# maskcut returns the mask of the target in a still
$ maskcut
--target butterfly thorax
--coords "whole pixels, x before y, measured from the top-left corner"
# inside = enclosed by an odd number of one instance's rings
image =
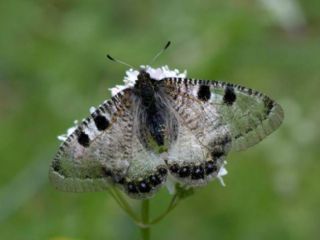
[[[166,120],[166,112],[164,104],[159,99],[159,94],[158,81],[151,78],[149,74],[145,70],[141,70],[137,78],[138,78],[134,86],[133,91],[135,95],[139,98],[141,105],[141,112],[139,117],[140,127],[139,131],[142,137],[144,143],[147,147],[152,149],[157,152],[159,151],[159,147],[166,145],[165,132],[167,127]]]
[[[149,110],[153,110],[152,108],[154,107],[155,103],[155,93],[157,89],[155,81],[157,80],[152,79],[149,74],[145,71],[141,70],[137,78],[138,78],[134,86],[134,91],[135,95],[139,96],[142,104],[145,108]]]

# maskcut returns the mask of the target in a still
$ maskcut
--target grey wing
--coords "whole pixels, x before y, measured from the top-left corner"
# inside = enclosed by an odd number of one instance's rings
[[[56,188],[63,191],[81,192],[86,191],[99,191],[107,189],[112,184],[116,184],[129,194],[138,198],[152,195],[160,186],[165,179],[165,174],[159,175],[159,172],[163,172],[162,166],[164,164],[159,157],[153,154],[144,148],[137,137],[135,120],[135,108],[132,102],[132,94],[131,89],[126,89],[111,99],[111,101],[107,101],[100,105],[94,113],[82,122],[60,147],[51,165],[49,175],[51,181]],[[158,176],[158,184],[151,183],[147,178],[154,175]]]
[[[171,78],[162,80],[167,93],[170,97],[172,106],[183,118],[188,127],[206,147],[214,147],[216,141],[230,141],[231,144],[230,149],[236,151],[243,150],[259,142],[279,127],[283,120],[284,114],[280,105],[267,96],[257,91],[234,84],[217,81]],[[219,138],[224,135],[224,139]]]
[[[178,126],[175,130],[176,134],[175,140],[169,145],[167,160],[168,167],[172,176],[181,183],[187,186],[200,186],[205,185],[211,180],[218,176],[220,171],[224,164],[225,159],[230,149],[231,141],[231,137],[230,133],[225,125],[221,124],[217,111],[209,106],[203,106],[202,102],[192,96],[192,89],[186,89],[186,83],[182,85],[182,79],[165,79],[159,83],[160,94],[165,105],[172,116],[177,120]]]

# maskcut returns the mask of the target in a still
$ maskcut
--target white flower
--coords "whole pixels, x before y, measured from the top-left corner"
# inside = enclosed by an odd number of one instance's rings
[[[218,173],[217,176],[218,179],[221,185],[225,187],[226,186],[224,182],[223,177],[224,176],[228,174],[228,172],[224,166],[227,164],[227,161],[224,161],[224,162],[220,168]]]
[[[174,195],[176,192],[176,186],[175,188],[176,181],[169,175],[167,178],[167,180],[165,184],[170,195]]]
[[[184,78],[188,75],[187,74],[186,70],[180,73],[179,69],[170,70],[168,66],[167,65],[157,68],[153,68],[147,65],[146,66],[142,65],[140,67],[150,74],[151,78],[155,79],[156,80],[160,80],[167,77],[177,77]],[[125,85],[116,85],[116,87],[110,88],[110,89],[112,96],[116,95],[116,94],[125,89],[131,87],[133,87],[136,81],[139,74],[139,71],[132,69],[130,69],[126,71],[126,77],[125,75],[123,82],[124,80]]]
[[[97,109],[93,106],[91,106],[89,110],[90,114],[94,113],[96,110]]]

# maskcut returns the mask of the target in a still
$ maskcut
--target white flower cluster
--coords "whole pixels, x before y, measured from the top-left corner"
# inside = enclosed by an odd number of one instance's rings
[[[224,182],[223,177],[224,176],[228,174],[228,172],[225,167],[225,166],[227,163],[227,161],[224,161],[220,169],[219,168],[219,173],[218,171],[217,177],[219,181],[222,186],[226,186]]]
[[[141,65],[140,67],[150,74],[151,78],[155,79],[156,80],[160,80],[167,77],[178,77],[185,78],[187,75],[186,69],[185,71],[180,73],[179,69],[170,70],[168,66],[167,65],[157,68],[153,68],[147,65],[148,66]],[[137,79],[139,72],[138,70],[130,69],[126,71],[126,76],[124,77],[124,81],[125,85],[116,85],[115,87],[111,88],[110,89],[112,96],[116,95],[116,94],[125,89],[129,87],[133,87]]]

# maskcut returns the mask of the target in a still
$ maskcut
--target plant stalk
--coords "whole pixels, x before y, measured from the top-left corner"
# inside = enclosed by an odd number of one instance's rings
[[[139,226],[141,231],[141,235],[143,240],[150,240],[150,234],[149,217],[149,207],[150,203],[148,199],[144,200],[142,200],[141,209],[141,216],[142,226]]]

